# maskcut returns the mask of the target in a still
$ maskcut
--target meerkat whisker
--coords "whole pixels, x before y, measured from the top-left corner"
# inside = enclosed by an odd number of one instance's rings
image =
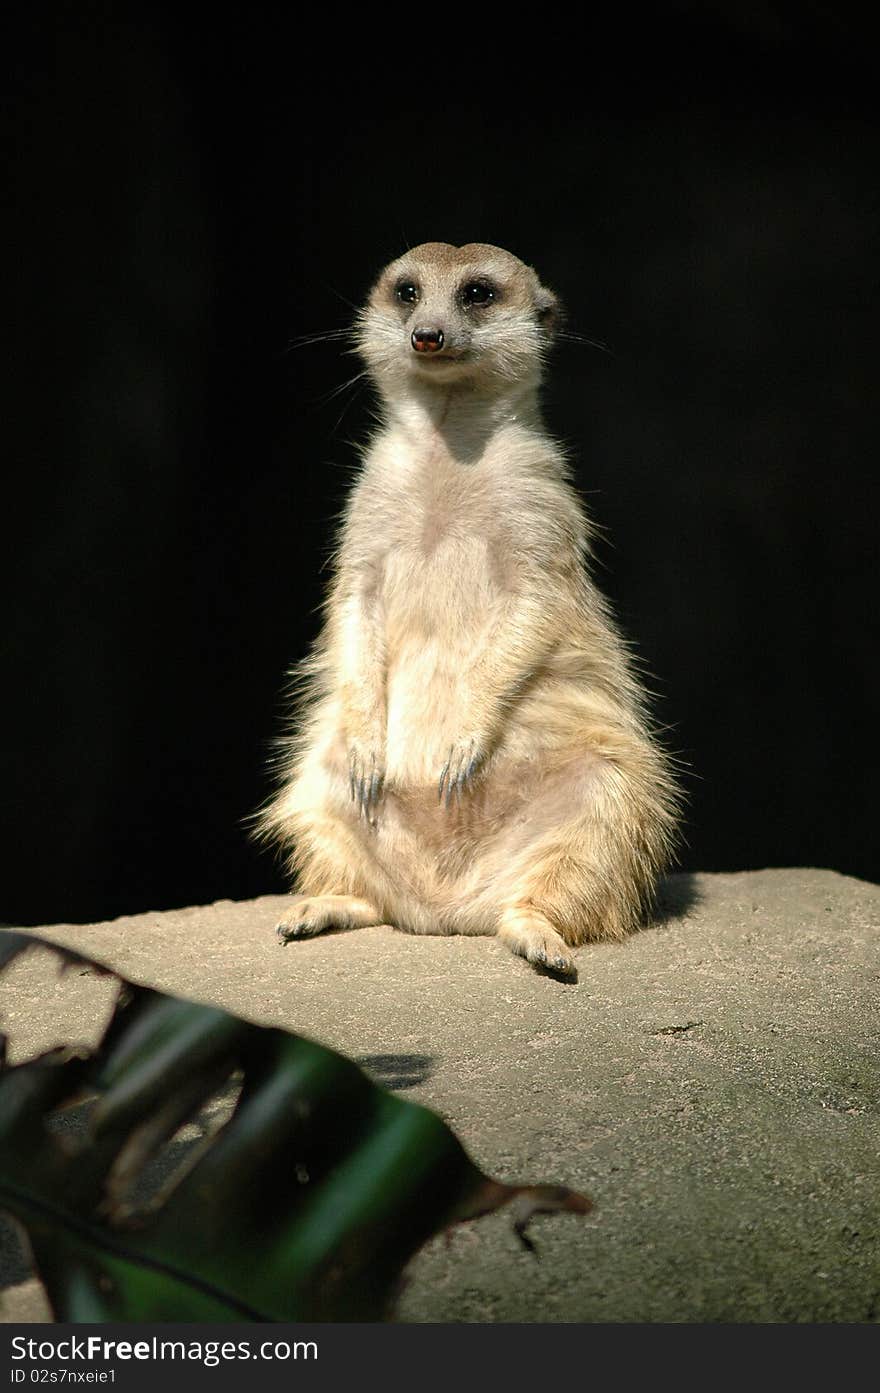
[[[332,329],[299,336],[289,341],[284,352],[289,352],[299,348],[308,347],[327,342],[351,341],[354,332],[348,327],[343,329]]]

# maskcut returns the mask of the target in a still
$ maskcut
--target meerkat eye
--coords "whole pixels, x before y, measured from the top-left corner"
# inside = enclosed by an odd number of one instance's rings
[[[416,303],[419,297],[418,287],[414,283],[407,281],[402,281],[397,284],[395,291],[396,297],[401,303],[408,304],[412,304]]]
[[[463,285],[461,292],[461,300],[465,306],[484,306],[496,299],[496,290],[491,283],[481,280],[476,280]]]

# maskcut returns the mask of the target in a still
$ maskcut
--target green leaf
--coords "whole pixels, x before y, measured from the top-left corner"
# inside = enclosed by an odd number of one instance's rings
[[[507,1204],[525,1244],[527,1222],[537,1212],[588,1212],[590,1200],[560,1186],[509,1186],[483,1175],[439,1116],[380,1089],[351,1061],[308,1039],[248,1023],[222,1010],[179,999],[121,980],[116,1010],[97,1049],[85,1059],[61,1048],[0,1072],[0,1205],[23,1224],[57,1320],[71,1321],[367,1321],[388,1318],[405,1263],[432,1234]],[[241,1088],[230,1118],[194,1148],[159,1194],[143,1199],[151,1164],[178,1130],[212,1099]],[[104,965],[30,935],[0,931],[0,965],[39,945],[69,962],[108,972]],[[89,1099],[86,1133],[74,1142],[46,1124],[54,1112]]]

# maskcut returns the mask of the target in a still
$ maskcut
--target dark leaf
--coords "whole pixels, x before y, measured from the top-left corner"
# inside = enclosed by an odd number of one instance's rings
[[[515,1187],[489,1179],[475,1167],[455,1136],[437,1116],[374,1085],[353,1062],[309,1040],[245,1022],[228,1013],[133,985],[120,978],[124,989],[99,1047],[88,1058],[60,1049],[0,1072],[0,1205],[24,1225],[57,1319],[70,1321],[375,1320],[386,1318],[404,1266],[431,1234],[513,1202],[514,1229],[530,1247],[525,1228],[534,1213],[589,1210],[589,1199],[560,1187]],[[239,1094],[229,1119],[190,1151],[158,1191],[145,1192],[152,1160],[208,1102],[237,1088]],[[107,972],[109,968],[29,935],[0,932],[0,964],[39,944],[65,960]],[[86,1133],[73,1141],[46,1124],[53,1112],[89,1099]]]

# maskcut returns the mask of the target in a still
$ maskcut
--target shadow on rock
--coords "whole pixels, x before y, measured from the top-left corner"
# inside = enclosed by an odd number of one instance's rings
[[[403,1090],[417,1086],[427,1081],[433,1071],[433,1062],[430,1056],[412,1054],[382,1054],[357,1057],[356,1062],[380,1085],[391,1090]]]
[[[695,877],[692,873],[678,873],[666,877],[660,882],[655,907],[647,928],[658,928],[685,917],[700,904],[701,896]]]

